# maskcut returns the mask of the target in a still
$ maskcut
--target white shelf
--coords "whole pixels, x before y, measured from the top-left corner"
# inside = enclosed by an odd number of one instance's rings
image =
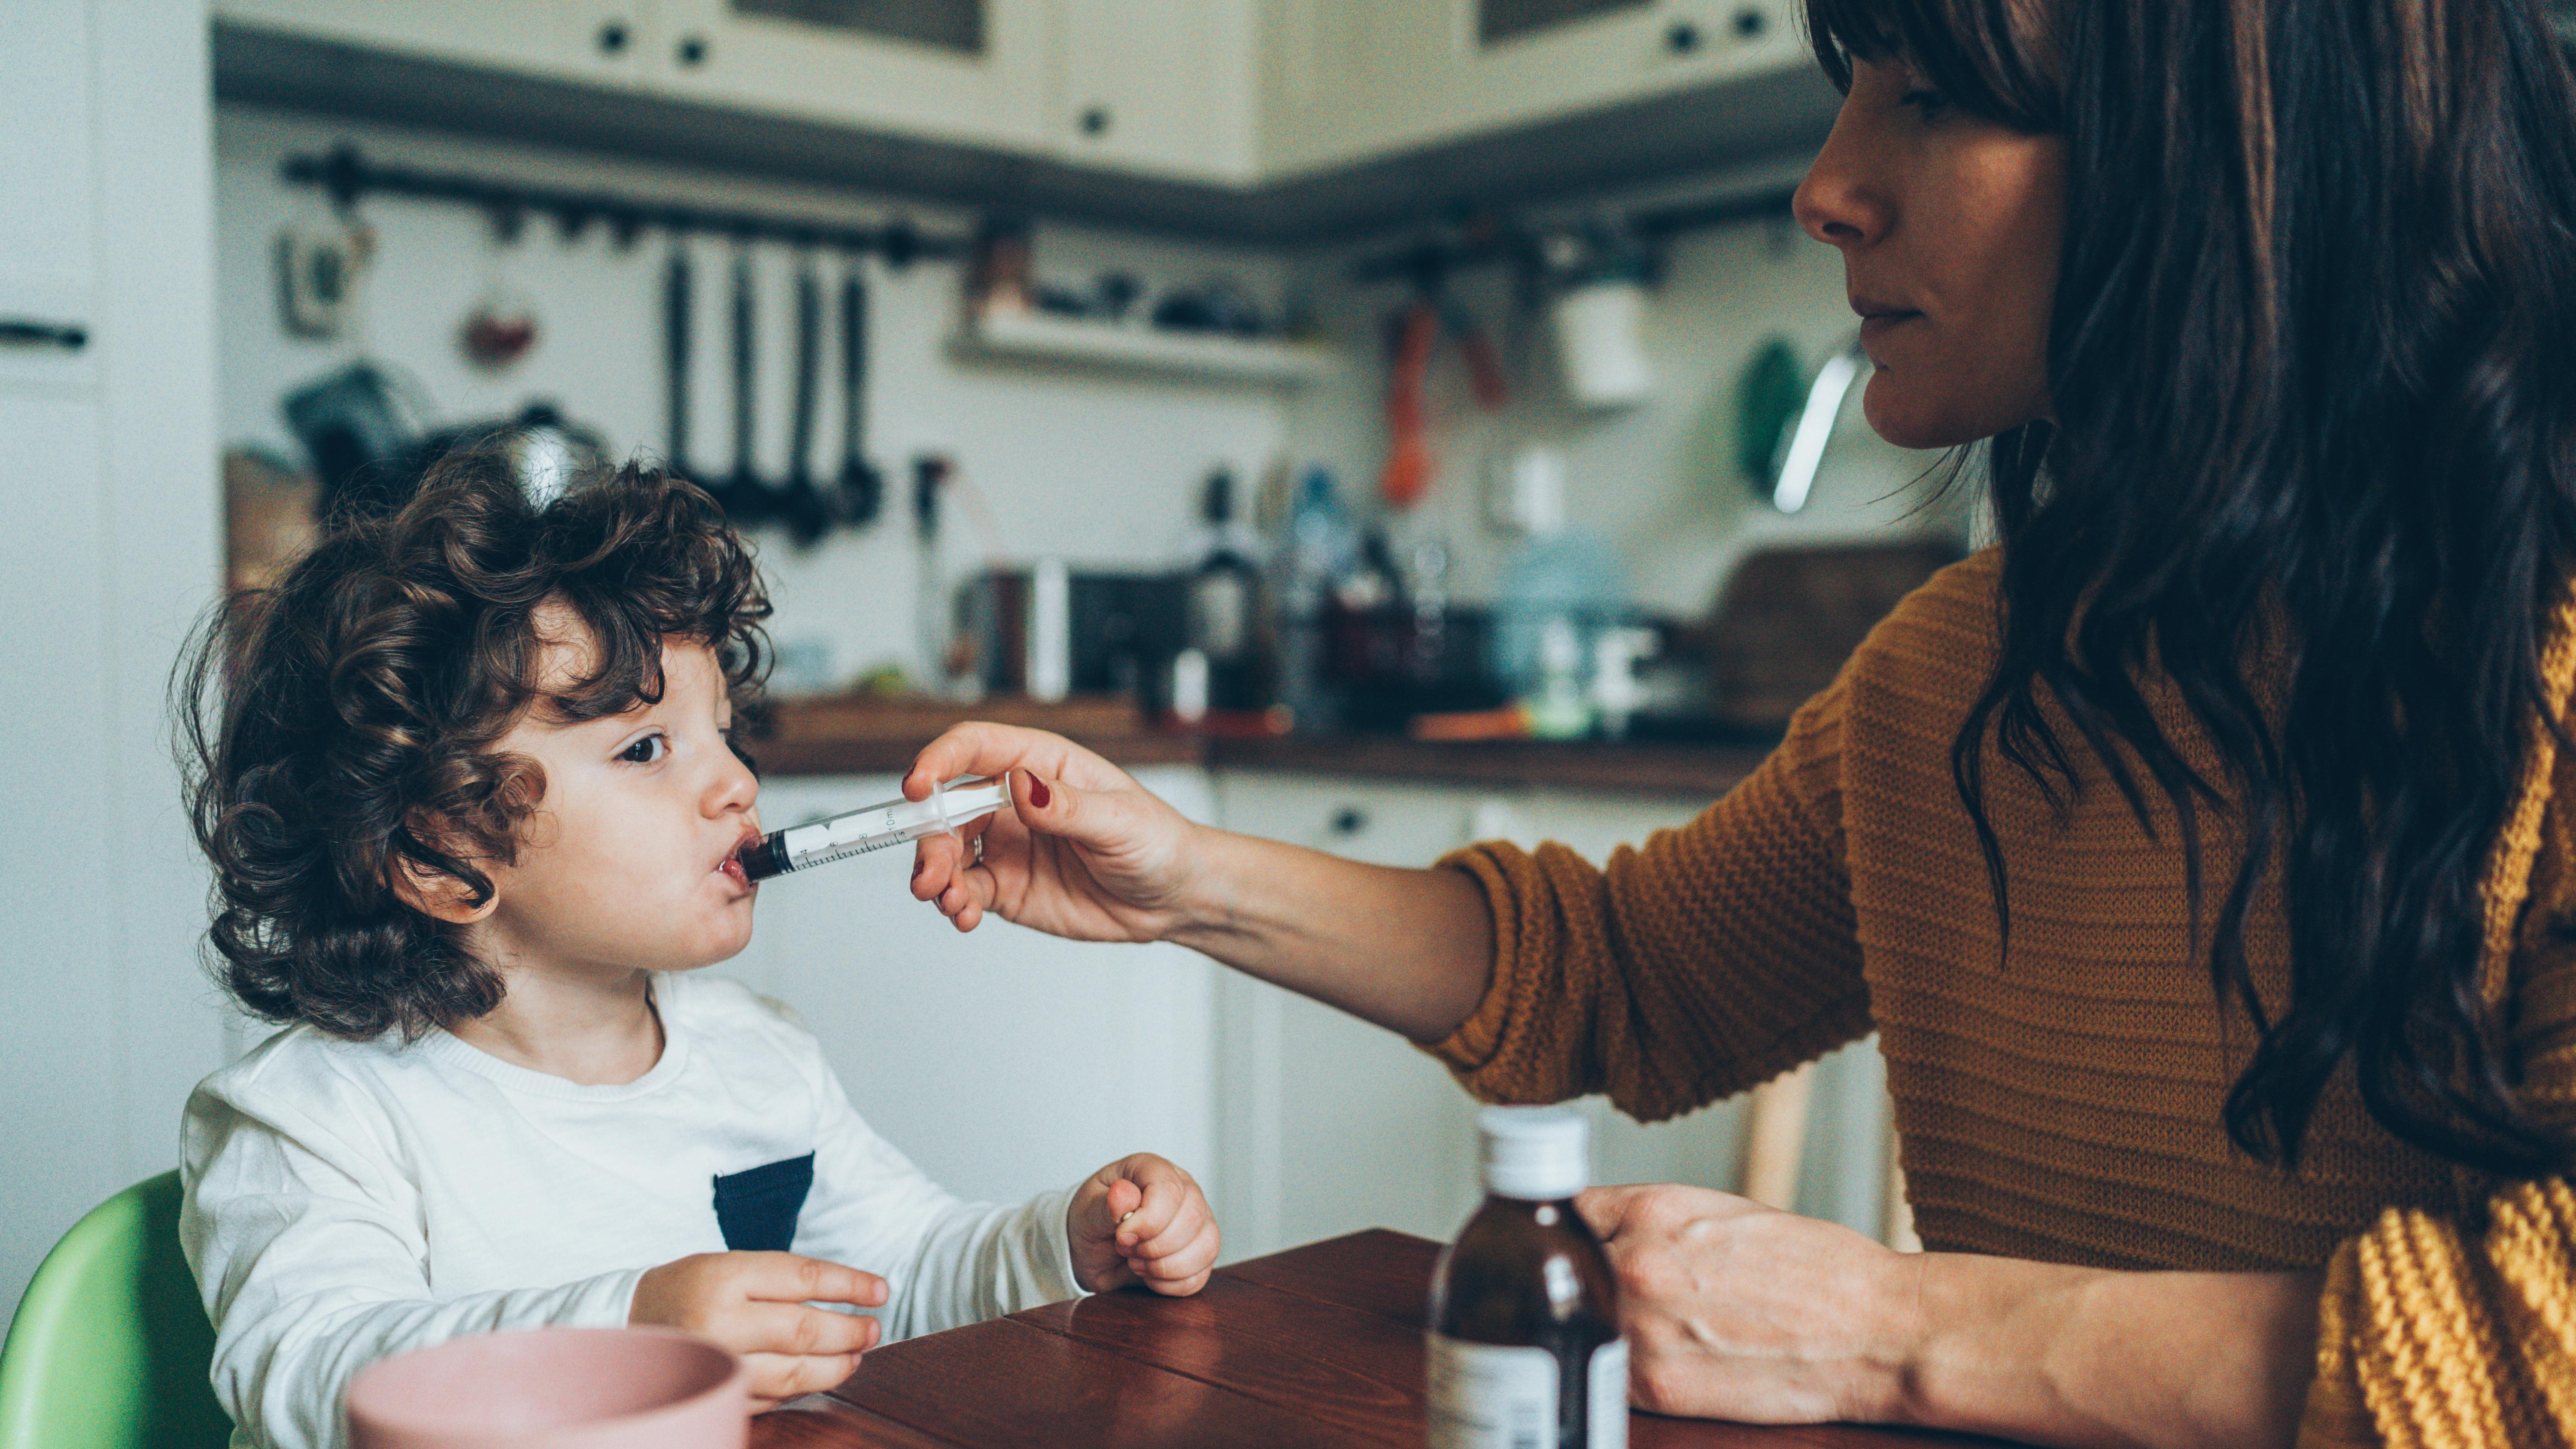
[[[968,317],[953,345],[964,356],[1046,362],[1228,382],[1297,384],[1319,377],[1337,365],[1333,351],[1316,345],[1156,330],[1141,326],[1082,321],[1033,313],[995,313]]]

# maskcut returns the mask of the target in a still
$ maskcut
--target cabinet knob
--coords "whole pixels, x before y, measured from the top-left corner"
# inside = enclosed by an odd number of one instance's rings
[[[0,345],[38,347],[54,347],[69,351],[79,351],[87,345],[88,333],[82,324],[46,322],[28,318],[8,317],[0,319]]]
[[[1766,33],[1769,25],[1769,17],[1760,9],[1748,7],[1737,12],[1732,21],[1734,31],[1738,38],[1745,40],[1758,39]]]
[[[694,68],[704,63],[710,47],[704,36],[692,35],[680,40],[676,47],[676,58],[681,65]]]
[[[1328,826],[1333,835],[1346,838],[1360,833],[1368,828],[1369,818],[1366,812],[1356,807],[1345,806],[1336,811]]]
[[[1688,21],[1675,21],[1666,32],[1665,41],[1668,51],[1675,55],[1688,55],[1697,51],[1702,43],[1702,34],[1698,26]]]
[[[1096,138],[1103,137],[1110,131],[1114,119],[1107,108],[1095,105],[1084,110],[1078,119],[1079,128],[1085,136]]]
[[[596,38],[597,47],[602,54],[614,56],[624,52],[630,42],[630,32],[624,21],[610,20],[601,25]]]

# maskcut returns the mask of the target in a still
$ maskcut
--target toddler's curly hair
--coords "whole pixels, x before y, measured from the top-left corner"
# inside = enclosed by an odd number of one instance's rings
[[[747,705],[765,669],[768,601],[752,557],[709,496],[684,481],[636,463],[580,481],[540,508],[497,454],[468,452],[445,459],[393,517],[340,519],[273,589],[241,598],[200,628],[175,687],[195,834],[215,869],[212,965],[228,992],[254,1015],[360,1040],[397,1030],[406,1038],[490,1012],[502,1000],[501,978],[467,949],[462,929],[407,906],[393,885],[402,870],[454,877],[480,905],[494,889],[478,862],[514,860],[517,828],[545,793],[541,767],[494,746],[534,706],[579,722],[659,700],[665,638],[686,638],[713,648],[737,706]],[[540,616],[576,619],[588,635],[581,676],[541,682]]]

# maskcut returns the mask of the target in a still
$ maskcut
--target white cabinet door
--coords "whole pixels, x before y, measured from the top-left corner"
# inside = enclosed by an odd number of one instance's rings
[[[93,128],[90,101],[92,37],[88,6],[41,1],[0,6],[0,135],[10,138],[7,163],[0,165],[0,320],[78,332],[83,342],[73,347],[67,339],[0,343],[0,385],[83,388],[94,379],[95,230]],[[23,527],[43,515],[12,505]]]
[[[1480,1196],[1475,1161],[1474,1104],[1438,1062],[1395,1034],[1234,972],[1221,983],[1222,1157],[1236,1210],[1225,1226],[1230,1260],[1376,1226],[1442,1239],[1452,1236]],[[1425,866],[1468,839],[1476,802],[1461,791],[1366,782],[1229,772],[1218,779],[1220,819],[1230,829],[1382,864]]]
[[[87,400],[35,397],[0,386],[0,492],[18,523],[0,531],[0,576],[13,617],[13,639],[0,653],[0,747],[15,764],[0,770],[0,868],[10,880],[45,883],[8,909],[0,936],[0,1003],[5,1003],[9,1046],[0,1052],[0,1091],[12,1105],[0,1124],[0,1302],[14,1303],[54,1236],[118,1186],[116,1142],[120,1031],[118,962],[100,959],[99,937],[116,919],[113,871],[64,867],[67,845],[105,847],[116,752],[104,728],[114,700],[106,666],[113,645],[103,587],[107,566],[100,408]]]
[[[471,5],[445,0],[215,0],[213,12],[224,20],[367,47],[474,65],[609,82],[633,79],[648,48],[655,0],[478,0]]]
[[[1252,130],[1255,93],[1254,26],[1250,0],[1061,0],[1048,130],[1056,152],[1069,161],[1193,179],[1241,183],[1253,181]]]
[[[1488,43],[1479,22],[1486,0],[1265,0],[1262,29],[1265,58],[1262,165],[1273,173],[1318,169],[1489,131],[1506,130],[1678,89],[1812,62],[1795,32],[1793,0],[1643,0]]]
[[[817,121],[961,143],[1035,152],[1043,145],[1051,0],[972,0],[970,20],[957,26],[924,28],[925,40],[892,39],[870,30],[825,21],[844,9],[855,14],[884,7],[813,0],[660,0],[659,50],[651,63],[656,83],[681,96]]]
[[[1199,1176],[1225,1219],[1226,1186],[1214,1162],[1214,964],[1178,947],[1070,943],[991,919],[966,936],[907,892],[910,849],[896,848],[771,882],[762,888],[754,944],[734,962],[714,968],[790,1005],[813,1030],[862,1117],[935,1179],[967,1198],[1009,1201],[1061,1187],[1131,1151],[1158,1151]],[[894,797],[900,784],[887,776],[775,781],[762,788],[762,820],[773,829]],[[1189,813],[1207,815],[1205,777],[1193,769],[1139,771],[1147,786]]]

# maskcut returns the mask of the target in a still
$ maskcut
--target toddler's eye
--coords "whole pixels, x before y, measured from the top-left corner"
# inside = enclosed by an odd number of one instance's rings
[[[622,761],[640,764],[648,764],[656,762],[668,753],[667,737],[655,733],[639,739],[622,751],[617,758]]]

